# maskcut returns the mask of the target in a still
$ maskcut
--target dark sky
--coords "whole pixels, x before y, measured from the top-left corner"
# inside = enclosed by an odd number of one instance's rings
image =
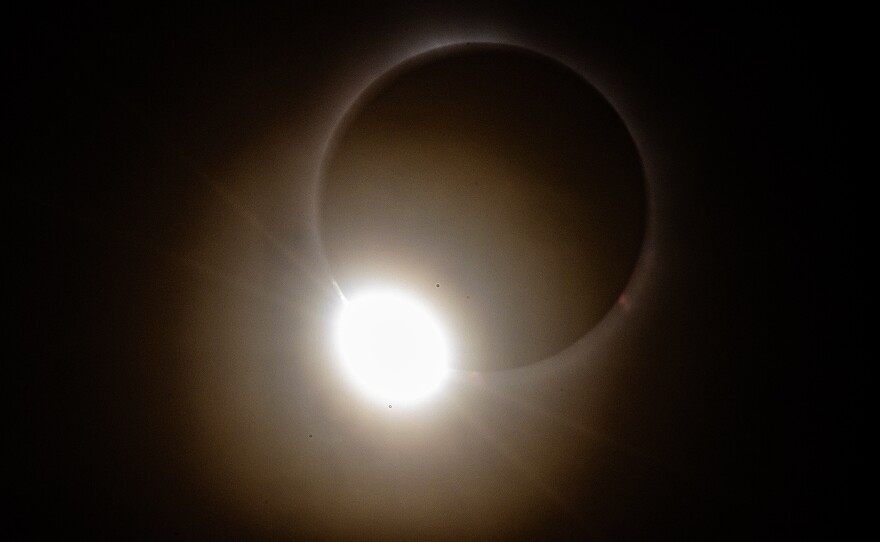
[[[690,8],[617,3],[614,8],[437,4],[302,7],[292,3],[284,8],[39,8],[7,16],[7,187],[11,187],[13,295],[23,304],[13,317],[23,324],[8,362],[13,390],[15,512],[9,527],[18,539],[276,540],[413,539],[535,540],[626,539],[737,539],[832,533],[848,467],[835,450],[848,442],[848,428],[826,404],[838,394],[822,369],[831,315],[818,269],[823,243],[814,214],[831,177],[837,154],[827,82],[834,57],[815,34],[834,30],[834,19],[763,4]],[[417,410],[362,403],[338,378],[326,336],[336,304],[332,278],[355,281],[364,237],[412,263],[390,266],[437,295],[437,303],[463,315],[463,298],[476,305],[463,326],[482,341],[437,401]],[[479,71],[463,62],[378,97],[340,147],[331,146],[334,128],[365,87],[406,59],[441,46],[498,42],[542,53],[513,53]],[[422,159],[404,144],[445,149],[455,160],[428,162],[419,190],[385,171],[417,171]],[[348,212],[359,189],[389,209],[428,209],[428,214],[360,213]],[[466,190],[482,178],[491,187],[459,208]],[[476,223],[484,214],[502,220],[494,239]],[[346,170],[358,160],[376,169],[368,181]],[[460,68],[483,82],[470,95],[466,75],[444,76]],[[515,217],[522,230],[502,230]],[[444,233],[420,231],[429,222]],[[489,165],[479,146],[499,161]]]

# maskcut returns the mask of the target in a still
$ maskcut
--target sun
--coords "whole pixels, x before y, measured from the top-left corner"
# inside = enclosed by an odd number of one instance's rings
[[[345,300],[336,322],[335,337],[339,356],[346,373],[354,385],[367,396],[386,403],[410,404],[422,401],[435,393],[444,382],[449,370],[450,348],[446,334],[437,320],[423,303],[401,291],[386,289],[366,292]]]

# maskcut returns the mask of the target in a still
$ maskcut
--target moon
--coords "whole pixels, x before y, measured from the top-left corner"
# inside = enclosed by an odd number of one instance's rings
[[[440,388],[447,374],[450,357],[449,340],[440,323],[424,303],[402,291],[390,289],[379,289],[360,293],[344,302],[336,322],[336,343],[341,363],[353,384],[369,397],[392,403],[412,404],[425,400]]]
[[[343,295],[362,284],[395,284],[432,303],[457,341],[456,370],[494,371],[514,369],[546,360],[573,346],[612,311],[627,288],[642,251],[647,218],[646,183],[640,155],[626,124],[605,96],[581,74],[552,57],[519,46],[497,43],[463,43],[422,53],[394,66],[366,87],[335,128],[323,159],[316,207],[320,242],[333,280]]]

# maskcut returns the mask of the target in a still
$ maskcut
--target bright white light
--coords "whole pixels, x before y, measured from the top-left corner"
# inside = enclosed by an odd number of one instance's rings
[[[411,298],[399,292],[384,290],[362,294],[346,302],[338,320],[336,337],[342,361],[351,379],[362,391],[376,399],[390,403],[412,403],[427,397],[438,389],[447,375],[449,359],[449,347],[443,330],[426,308]]]

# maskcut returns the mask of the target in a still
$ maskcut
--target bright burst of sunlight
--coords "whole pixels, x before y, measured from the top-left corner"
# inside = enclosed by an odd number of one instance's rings
[[[392,290],[378,290],[360,294],[346,300],[336,322],[336,343],[342,363],[352,383],[368,396],[384,402],[413,403],[427,398],[440,388],[447,374],[450,355],[448,339],[439,323],[424,304],[401,292]]]

